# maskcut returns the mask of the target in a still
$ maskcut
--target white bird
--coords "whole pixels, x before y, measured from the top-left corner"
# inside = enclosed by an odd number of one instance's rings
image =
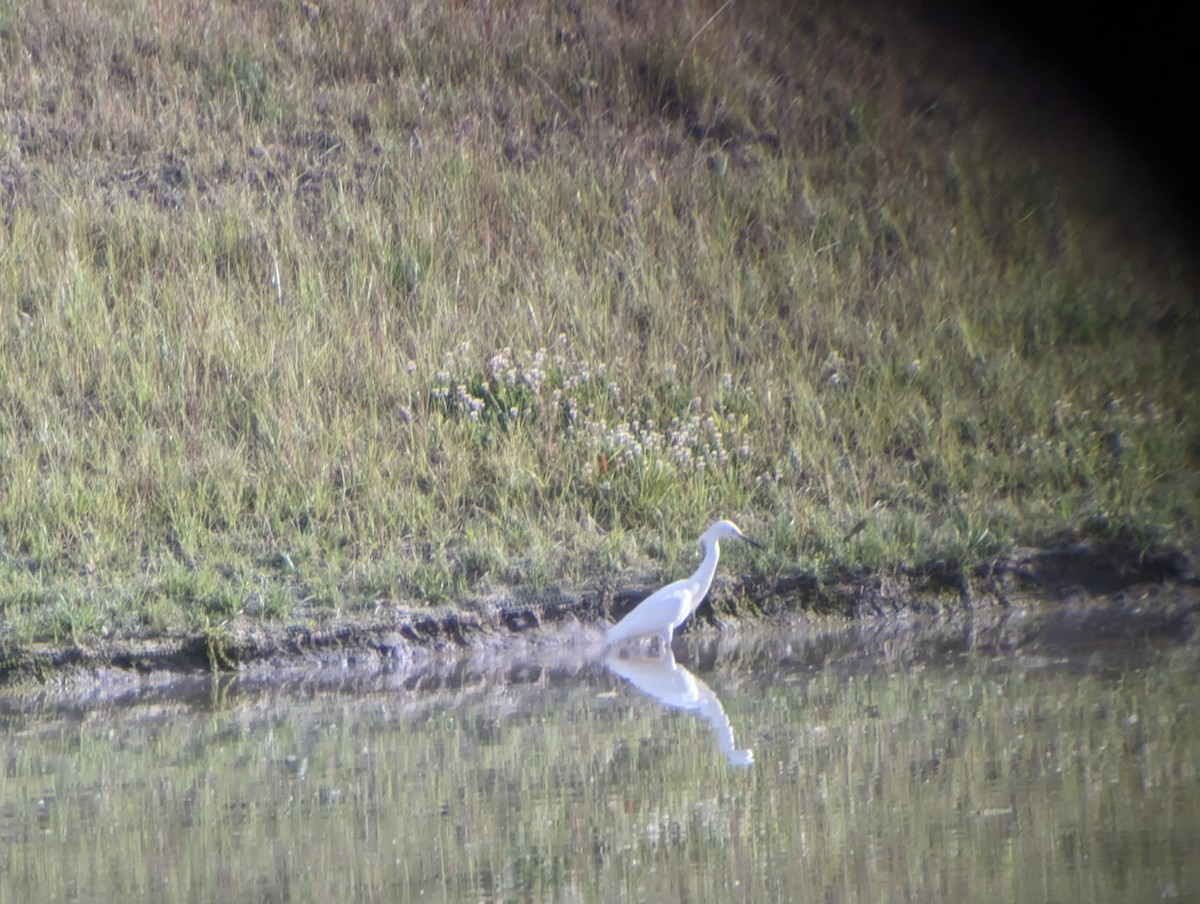
[[[629,638],[637,638],[654,635],[660,638],[663,650],[669,650],[674,629],[688,618],[704,598],[710,588],[718,562],[720,540],[737,538],[758,545],[744,536],[732,522],[723,519],[710,526],[700,537],[699,544],[704,553],[700,566],[691,577],[674,582],[651,594],[607,632],[606,641],[609,646]]]

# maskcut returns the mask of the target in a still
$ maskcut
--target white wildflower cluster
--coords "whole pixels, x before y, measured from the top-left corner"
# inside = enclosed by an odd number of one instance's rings
[[[712,416],[702,417],[694,415],[683,422],[675,421],[669,434],[671,454],[677,465],[686,468],[690,467],[699,470],[712,465],[724,465],[729,461],[729,456],[725,449],[721,433]]]
[[[464,384],[459,384],[455,389],[455,401],[460,410],[466,411],[472,420],[479,420],[480,416],[485,408],[485,404],[484,400],[473,395],[469,392]]]
[[[712,410],[699,398],[691,399],[691,415],[657,422],[658,403],[653,389],[628,399],[621,380],[622,360],[599,364],[583,362],[573,356],[567,338],[560,335],[550,347],[520,354],[505,346],[487,356],[473,355],[467,342],[443,356],[431,395],[447,414],[505,426],[525,418],[540,419],[544,429],[563,431],[563,439],[580,446],[585,453],[584,479],[604,482],[621,470],[649,468],[688,474],[727,466],[733,461],[748,461],[752,454],[750,444],[726,420],[721,402]],[[720,376],[721,400],[736,390],[734,377],[729,372]],[[673,363],[666,362],[658,376],[669,386],[679,371]]]
[[[431,396],[449,412],[468,416],[471,420],[478,421],[485,415],[502,422],[516,420],[539,409],[542,401],[542,390],[548,379],[546,349],[542,348],[529,355],[515,356],[510,347],[504,347],[489,357],[482,368],[473,362],[469,343],[463,341],[455,352],[448,352],[442,356],[442,368],[436,375]]]
[[[460,369],[460,362],[466,359],[470,351],[469,342],[462,342],[455,352],[447,352],[442,355],[441,362],[442,368],[435,374],[435,385],[431,391],[431,397],[442,405],[449,411],[458,411],[477,421],[486,407],[484,400],[472,394],[467,384],[459,377]]]
[[[838,388],[846,385],[848,377],[848,370],[846,362],[837,351],[833,350],[827,356],[824,363],[825,374],[828,385],[833,388]]]
[[[528,363],[522,364],[519,360],[515,362],[511,347],[504,347],[487,361],[487,371],[490,377],[499,383],[511,387],[524,386],[537,395],[548,377],[545,370],[547,354],[546,348],[539,348],[532,356]]]
[[[650,419],[639,421],[622,421],[614,425],[594,422],[588,424],[588,441],[594,455],[603,454],[609,468],[617,471],[633,466],[668,466],[681,471],[701,471],[706,468],[724,466],[731,460],[722,433],[712,416],[693,415],[685,420],[674,419],[664,428]],[[736,453],[738,458],[744,460],[750,457],[749,445],[742,443]]]

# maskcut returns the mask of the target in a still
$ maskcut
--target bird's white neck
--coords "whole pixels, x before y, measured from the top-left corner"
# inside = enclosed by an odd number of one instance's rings
[[[699,591],[696,600],[696,606],[707,592],[715,574],[719,557],[719,540],[703,538],[700,544],[704,554],[702,561],[693,577],[693,581],[697,584]]]

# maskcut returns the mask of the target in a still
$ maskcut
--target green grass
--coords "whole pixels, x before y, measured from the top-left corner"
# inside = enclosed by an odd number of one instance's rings
[[[1192,262],[1104,135],[1058,125],[1059,108],[1024,89],[1019,69],[1000,79],[971,71],[972,54],[907,17],[820,3],[781,16],[744,5],[695,5],[669,17],[628,5],[582,9],[530,2],[467,14],[381,3],[215,5],[184,15],[174,3],[0,5],[0,318],[0,620],[14,640],[160,633],[242,615],[270,620],[372,611],[381,601],[463,603],[497,586],[543,587],[649,567],[667,574],[688,567],[697,533],[713,517],[732,517],[770,542],[770,554],[740,567],[883,570],[929,559],[981,563],[1014,547],[1082,533],[1188,545],[1196,538],[1199,450]]]

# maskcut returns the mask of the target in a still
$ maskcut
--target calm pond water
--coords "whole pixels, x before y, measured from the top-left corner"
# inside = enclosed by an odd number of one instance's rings
[[[550,643],[434,664],[422,672],[331,670],[223,677],[132,689],[121,699],[0,699],[0,901],[917,901],[1200,901],[1200,672],[1195,642],[1140,628],[1073,626],[1068,618],[1038,630],[1019,619],[906,627],[869,625],[788,635],[676,638],[677,660],[588,659],[582,643]]]

